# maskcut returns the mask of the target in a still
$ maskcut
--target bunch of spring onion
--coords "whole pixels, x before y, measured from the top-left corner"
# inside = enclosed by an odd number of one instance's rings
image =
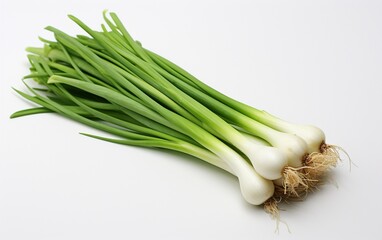
[[[318,128],[313,126],[292,124],[233,99],[215,90],[170,61],[145,48],[131,37],[115,13],[103,13],[104,23],[99,30],[93,30],[74,16],[68,16],[88,34],[71,36],[51,26],[45,28],[54,34],[54,41],[39,38],[45,45],[41,48],[27,48],[30,65],[30,74],[23,79],[33,79],[40,85],[37,89],[24,81],[30,93],[15,90],[22,96],[40,106],[14,113],[11,118],[40,113],[53,112],[116,136],[114,138],[85,134],[83,135],[115,143],[137,146],[168,149],[188,154],[207,162],[237,176],[243,197],[251,204],[258,205],[264,204],[267,211],[277,216],[277,202],[288,199],[299,198],[322,182],[322,177],[331,167],[335,166],[339,158],[338,149],[325,143],[325,134]]]

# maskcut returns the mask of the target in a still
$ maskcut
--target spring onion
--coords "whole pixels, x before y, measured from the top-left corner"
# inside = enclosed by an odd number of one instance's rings
[[[233,99],[217,91],[167,59],[143,47],[141,43],[133,39],[115,13],[103,13],[105,24],[101,24],[101,30],[93,30],[75,16],[68,16],[89,35],[71,36],[51,26],[45,28],[54,34],[54,41],[39,38],[45,45],[41,48],[32,47],[27,48],[30,65],[30,74],[24,77],[23,81],[30,93],[16,90],[21,96],[35,103],[37,107],[16,112],[10,117],[14,118],[34,114],[54,112],[73,120],[114,135],[114,138],[82,133],[86,136],[114,143],[144,147],[169,149],[191,155],[237,176],[244,199],[254,205],[264,204],[267,211],[277,215],[277,202],[281,199],[297,198],[308,192],[322,181],[322,177],[330,168],[335,166],[339,158],[338,148],[325,143],[325,136],[322,130],[314,126],[293,124]],[[33,87],[26,79],[34,79],[40,87]]]

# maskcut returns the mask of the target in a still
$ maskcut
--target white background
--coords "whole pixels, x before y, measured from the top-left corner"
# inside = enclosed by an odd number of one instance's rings
[[[1,9],[0,154],[0,239],[220,239],[381,239],[380,225],[382,212],[381,106],[382,100],[382,1],[305,1],[123,1],[1,1]],[[65,16],[70,12],[97,29],[101,21],[101,11],[105,9],[117,12],[133,36],[149,48],[169,58],[217,89],[233,97],[292,121],[318,125],[327,133],[327,142],[343,146],[358,166],[349,171],[348,161],[343,163],[331,174],[333,181],[302,202],[285,206],[281,218],[288,223],[292,233],[288,233],[285,226],[281,225],[279,234],[274,234],[275,224],[261,208],[248,205],[241,197],[235,178],[190,157],[166,152],[116,145],[80,136],[78,132],[95,132],[94,130],[52,114],[39,115],[9,120],[10,113],[32,106],[12,92],[11,86],[24,89],[20,79],[29,72],[24,50],[28,46],[41,46],[36,36],[51,37],[43,28],[49,24],[71,33],[83,33]]]

